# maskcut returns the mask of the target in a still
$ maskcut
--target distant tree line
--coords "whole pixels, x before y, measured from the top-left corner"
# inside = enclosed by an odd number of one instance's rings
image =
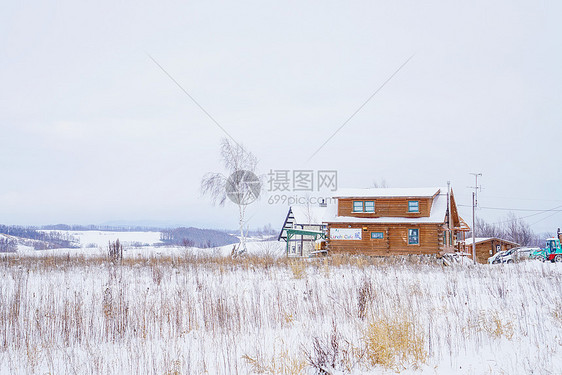
[[[533,231],[528,223],[521,219],[516,217],[514,213],[509,213],[507,218],[497,223],[489,223],[476,217],[475,228],[475,237],[495,237],[505,239],[519,244],[523,246],[542,246],[545,238],[545,234],[538,234]]]
[[[180,228],[161,230],[160,240],[165,244],[172,245],[206,248],[222,246],[237,243],[239,242],[238,238],[225,232],[216,230],[206,229],[180,227]]]
[[[47,232],[40,231],[34,227],[12,226],[0,225],[0,234],[3,234],[24,239],[33,240],[29,243],[37,250],[40,250],[56,248],[73,248],[77,247],[75,238],[65,233],[55,231]]]
[[[17,240],[4,236],[0,236],[0,253],[11,252],[16,252],[17,250]]]
[[[274,229],[271,224],[270,222],[269,224],[265,225],[262,227],[257,227],[256,229],[250,230],[248,231],[248,235],[253,236],[261,236],[259,237],[268,236],[273,236],[278,234],[278,230]]]
[[[78,225],[58,224],[53,225],[45,225],[40,227],[40,229],[44,230],[85,231],[98,231],[121,232],[158,232],[162,229],[157,227],[139,226],[119,226],[97,225]]]

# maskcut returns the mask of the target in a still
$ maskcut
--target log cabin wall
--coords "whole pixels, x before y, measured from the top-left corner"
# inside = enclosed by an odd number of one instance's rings
[[[477,262],[482,263],[487,263],[487,259],[492,255],[488,254],[491,249],[491,243],[487,242],[483,242],[485,243],[477,243],[475,247],[476,251],[476,258]],[[472,246],[471,244],[468,248],[469,252],[472,252]]]
[[[483,242],[476,243],[476,259],[478,263],[486,264],[489,257],[490,257],[498,252],[496,246],[499,245],[500,247],[500,251],[507,250],[517,246],[511,243],[507,243],[496,239],[491,239]],[[468,252],[472,253],[472,245],[468,245],[467,248]]]
[[[412,218],[429,217],[433,200],[432,198],[368,198],[363,197],[359,198],[338,198],[338,216],[347,216],[367,218],[390,217],[399,217]],[[359,201],[363,202],[368,201],[374,201],[374,212],[353,212],[353,201]],[[409,201],[418,201],[419,208],[419,212],[409,212]]]
[[[438,254],[443,246],[442,233],[442,229],[440,224],[356,224],[328,223],[329,252],[333,254],[340,253],[370,255],[375,256],[396,255],[419,254]],[[335,240],[330,238],[331,228],[360,228],[362,236],[360,240]],[[408,229],[419,229],[419,244],[415,245],[408,244]],[[383,239],[371,239],[371,232],[383,233]]]

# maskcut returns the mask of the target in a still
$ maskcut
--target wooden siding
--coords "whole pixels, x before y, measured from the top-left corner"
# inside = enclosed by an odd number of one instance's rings
[[[429,217],[432,203],[432,198],[375,198],[371,199],[367,198],[338,198],[338,216],[348,216],[366,218],[389,217],[399,217],[412,218]],[[353,212],[353,201],[375,201],[375,213],[357,212]],[[408,212],[408,201],[419,201],[419,212]]]
[[[437,254],[443,249],[443,241],[442,228],[440,224],[353,224],[331,223],[328,226],[328,249],[330,253],[335,254],[339,253],[368,255],[377,256],[396,255],[419,254]],[[362,232],[362,240],[330,240],[330,228],[361,228]],[[419,245],[408,245],[408,229],[419,229]],[[371,239],[371,232],[384,232],[384,239]]]
[[[508,243],[495,239],[484,241],[485,242],[476,243],[476,258],[477,262],[485,264],[487,263],[488,258],[497,253],[496,248],[497,244],[501,246],[501,251],[510,249],[517,246],[510,243]],[[472,254],[472,245],[467,245],[467,251]]]

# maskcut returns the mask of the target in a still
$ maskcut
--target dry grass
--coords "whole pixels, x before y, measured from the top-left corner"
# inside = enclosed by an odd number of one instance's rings
[[[426,362],[428,357],[428,353],[426,349],[426,338],[423,331],[410,319],[403,317],[402,318],[382,319],[375,320],[368,325],[364,338],[367,347],[366,356],[369,362],[373,365],[380,365],[386,369],[391,369],[400,371],[409,367],[418,368]]]
[[[466,332],[472,331],[475,332],[484,332],[492,338],[497,339],[504,338],[511,340],[514,335],[514,324],[512,319],[505,312],[503,315],[496,311],[481,311],[473,322],[468,325],[469,327]]]
[[[299,260],[294,260],[290,261],[289,265],[292,272],[294,278],[297,279],[301,279],[306,277],[306,271],[307,267],[305,261],[303,260],[297,259]]]
[[[555,306],[552,308],[551,313],[552,318],[553,318],[558,325],[562,326],[562,303],[559,301],[557,301]]]
[[[28,257],[0,256],[0,369],[0,373],[154,373],[158,374],[205,373],[233,374],[262,373],[299,374],[311,371],[369,372],[379,369],[399,370],[438,365],[447,357],[452,362],[464,353],[481,351],[504,341],[536,348],[538,372],[554,367],[553,359],[560,351],[546,342],[553,342],[552,324],[562,324],[562,305],[543,291],[562,284],[562,275],[550,264],[541,265],[538,273],[517,265],[513,267],[442,267],[433,260],[418,257],[374,258],[341,256],[304,260],[291,260],[267,255],[240,257],[199,256],[192,251],[175,256],[124,257],[117,265],[106,257],[62,256]],[[499,369],[509,374],[525,368],[525,360],[516,358],[511,366]]]
[[[254,357],[245,354],[241,357],[250,366],[252,373],[261,374],[268,374],[275,375],[279,374],[284,375],[296,375],[305,374],[305,370],[307,366],[307,363],[302,356],[296,355],[290,355],[288,351],[285,349],[267,358],[259,352]]]
[[[338,331],[338,327],[336,323],[332,321],[332,332],[324,337],[313,337],[312,349],[304,347],[304,350],[308,363],[317,373],[324,374],[330,374],[336,372],[343,372],[347,373],[351,372],[357,367],[361,365],[365,358],[366,348],[362,345],[357,348],[348,338],[344,337],[342,333]]]

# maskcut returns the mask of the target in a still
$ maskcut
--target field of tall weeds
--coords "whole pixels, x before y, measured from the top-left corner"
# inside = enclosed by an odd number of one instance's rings
[[[102,257],[61,256],[33,257],[0,255],[0,374],[205,374],[326,374],[387,372],[392,373],[561,373],[562,365],[555,358],[562,356],[562,325],[561,321],[562,269],[558,264],[531,262],[501,266],[478,265],[445,267],[433,258],[398,258],[329,257],[307,260],[290,260],[265,256],[235,258],[186,254],[124,258],[118,262]]]

